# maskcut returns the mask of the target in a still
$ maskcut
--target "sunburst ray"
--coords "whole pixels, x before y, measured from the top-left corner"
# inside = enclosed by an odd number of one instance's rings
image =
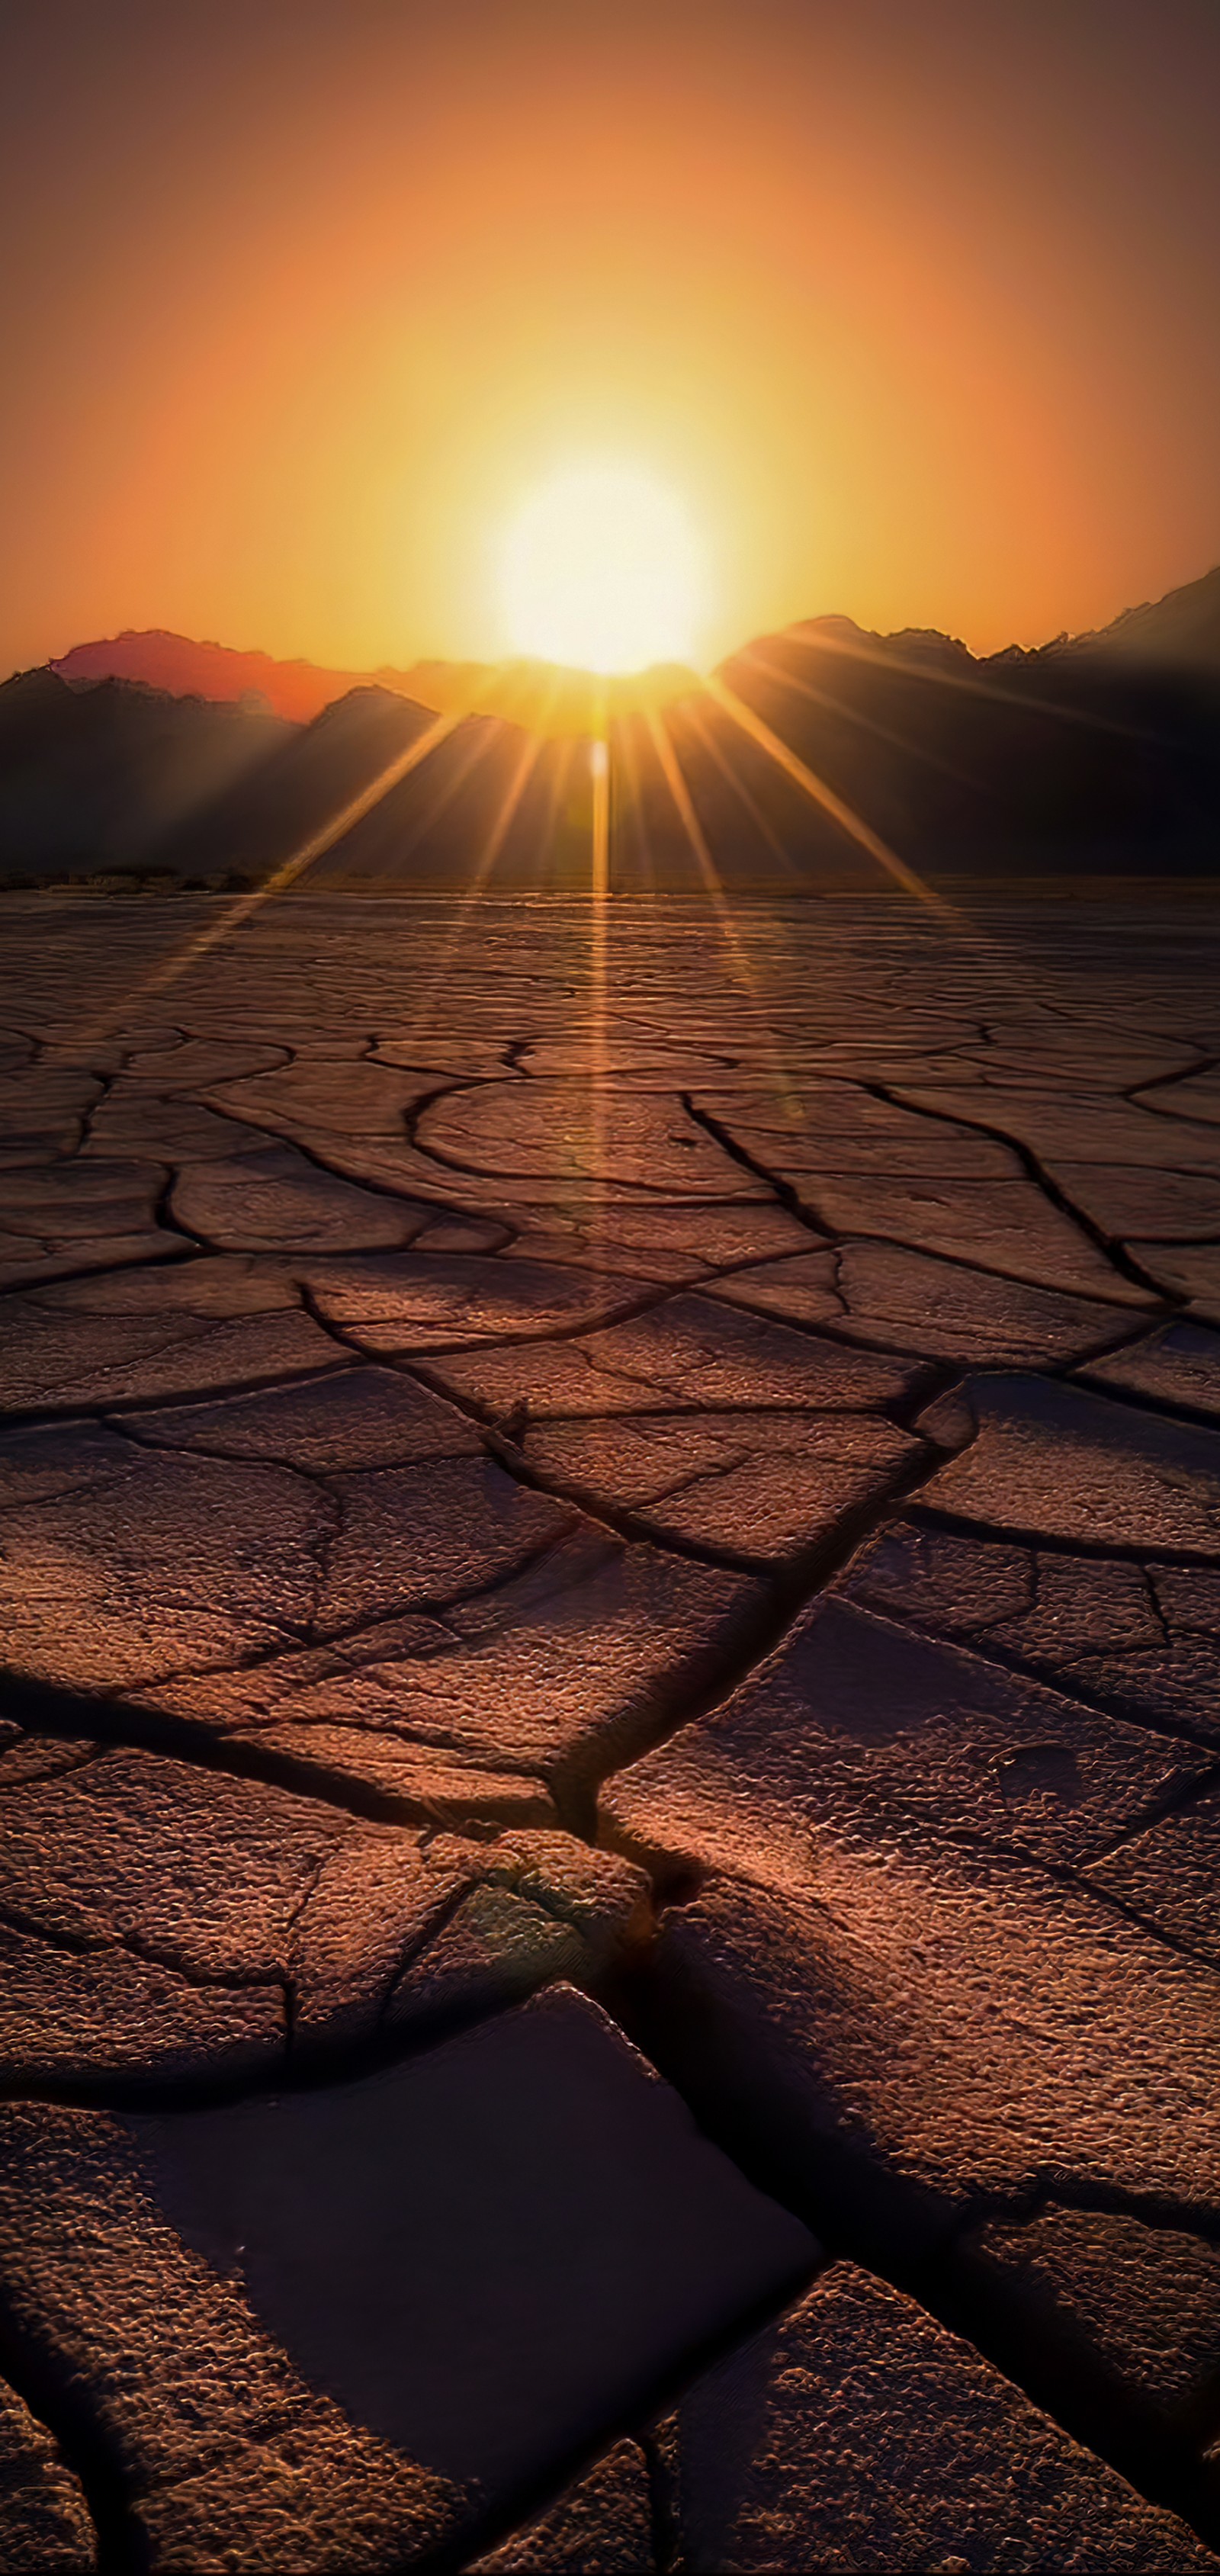
[[[968,774],[923,746],[809,682],[802,681],[770,661],[755,647],[750,647],[738,658],[788,690],[951,779],[958,785],[977,788],[978,782]]]
[[[663,716],[655,712],[646,718],[659,763],[704,881],[725,950],[740,987],[759,1016],[759,1024],[766,1042],[772,1091],[791,1124],[803,1123],[803,1113],[779,1055],[774,1031],[765,1017],[765,1003],[760,995],[755,974],[722,885],[708,843],[695,810],[687,782]]]
[[[1154,740],[1148,729],[1084,709],[1067,707],[925,661],[898,658],[862,643],[852,643],[838,636],[808,635],[796,627],[786,630],[784,639],[807,651],[828,651],[844,659],[864,663],[891,678],[909,679],[981,699],[1027,714],[1035,714],[1056,721],[1133,739]]]
[[[561,680],[557,673],[540,709],[539,730],[527,737],[470,881],[458,903],[450,934],[438,951],[417,1012],[403,1035],[402,1044],[415,1047],[426,1044],[434,1023],[435,1004],[447,985],[467,932],[471,914],[484,895],[487,882],[546,737],[546,725],[558,699]],[[478,749],[480,757],[487,751],[491,735],[487,735]],[[473,763],[468,764],[462,776],[468,776]]]
[[[714,673],[705,680],[705,687],[715,702],[829,818],[877,863],[904,892],[954,920],[954,909],[932,890],[921,877],[832,790]]]
[[[683,717],[750,817],[761,837],[780,861],[794,884],[800,883],[799,870],[747,785],[738,775],[719,744],[692,705],[684,704],[682,711]]]
[[[83,1044],[96,1044],[135,1006],[169,989],[209,951],[229,938],[271,899],[284,893],[320,858],[329,852],[464,721],[459,711],[441,715],[362,790],[292,853],[262,885],[236,900],[216,922],[200,932],[113,1007],[104,1020],[85,1033]]]

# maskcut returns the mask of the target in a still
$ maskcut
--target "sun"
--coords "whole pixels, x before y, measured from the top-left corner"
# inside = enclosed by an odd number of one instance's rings
[[[502,606],[509,643],[514,652],[605,674],[637,672],[657,663],[692,661],[704,606],[705,568],[697,533],[680,499],[645,472],[626,465],[590,462],[560,470],[528,493],[506,531],[501,564]]]

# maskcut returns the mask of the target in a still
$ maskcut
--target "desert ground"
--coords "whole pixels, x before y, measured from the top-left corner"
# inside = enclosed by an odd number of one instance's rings
[[[97,897],[56,891],[2,901],[0,1314],[4,2064],[0,2359],[6,2567],[112,2571],[676,2570],[1203,2571],[1220,2546],[1220,930],[1202,898],[923,907],[903,900],[713,905]]]

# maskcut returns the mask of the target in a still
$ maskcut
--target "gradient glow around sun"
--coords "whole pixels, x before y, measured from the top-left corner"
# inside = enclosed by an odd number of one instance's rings
[[[611,463],[586,463],[560,470],[528,493],[505,533],[501,569],[503,615],[509,643],[514,653],[607,674],[635,672],[657,663],[693,661],[705,601],[706,569],[697,533],[680,498],[640,469]]]

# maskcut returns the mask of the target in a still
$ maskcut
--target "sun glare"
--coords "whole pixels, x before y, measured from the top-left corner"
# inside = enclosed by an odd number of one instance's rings
[[[662,662],[692,661],[704,606],[705,571],[697,535],[680,500],[642,471],[611,464],[586,464],[560,472],[528,494],[506,533],[502,562],[503,613],[510,647],[516,653],[607,674],[636,672]]]

